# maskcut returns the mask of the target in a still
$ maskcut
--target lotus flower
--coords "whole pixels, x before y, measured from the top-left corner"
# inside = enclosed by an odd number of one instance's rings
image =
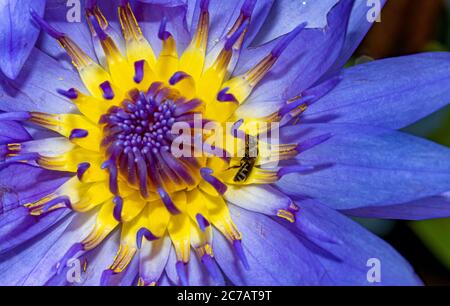
[[[418,220],[450,216],[450,149],[398,131],[447,105],[450,99],[450,54],[428,53],[377,61],[344,69],[344,65],[372,24],[368,19],[373,9],[365,1],[339,0],[327,1],[219,0],[152,0],[109,2],[86,1],[84,22],[66,22],[68,11],[64,1],[39,1],[7,2],[0,10],[8,29],[0,39],[2,47],[0,101],[0,184],[2,194],[0,228],[0,284],[11,285],[341,285],[418,285],[422,283],[408,263],[393,248],[351,220],[349,216]],[[210,134],[232,140],[231,144],[210,143]],[[371,278],[372,262],[381,266],[381,274]],[[191,129],[178,138],[174,132],[179,126]],[[44,32],[33,48],[40,28]]]

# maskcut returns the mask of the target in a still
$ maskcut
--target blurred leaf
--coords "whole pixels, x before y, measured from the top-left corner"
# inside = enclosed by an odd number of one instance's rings
[[[424,51],[431,52],[447,51],[447,46],[446,46],[440,42],[436,41],[434,41],[429,43],[428,43]]]
[[[411,227],[418,236],[424,243],[445,266],[450,270],[450,219],[438,219],[436,220],[430,220],[410,223]]]
[[[433,141],[450,147],[450,105],[446,107],[413,125],[405,129],[405,131],[411,134],[424,138],[426,138]]]

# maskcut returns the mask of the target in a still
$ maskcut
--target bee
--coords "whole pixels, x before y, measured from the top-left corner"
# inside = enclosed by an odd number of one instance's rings
[[[239,168],[236,174],[233,179],[234,182],[239,183],[244,183],[249,178],[250,174],[256,163],[257,157],[259,152],[258,149],[258,141],[257,137],[251,136],[247,134],[245,136],[245,152],[244,156],[240,161],[240,165],[232,168]]]

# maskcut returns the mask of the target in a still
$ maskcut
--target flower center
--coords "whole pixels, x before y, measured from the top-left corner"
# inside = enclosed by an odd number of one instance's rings
[[[106,114],[101,117],[100,122],[103,126],[103,137],[101,145],[105,152],[106,160],[103,167],[108,169],[110,173],[110,189],[114,195],[119,195],[118,180],[126,180],[131,187],[137,187],[144,198],[150,198],[152,193],[156,194],[165,195],[197,185],[198,181],[195,171],[199,171],[201,164],[198,160],[189,156],[175,158],[172,149],[172,143],[176,135],[171,131],[175,123],[183,123],[188,124],[193,123],[194,114],[199,114],[198,107],[203,103],[196,99],[187,101],[175,90],[164,87],[160,82],[154,82],[146,92],[134,90],[129,93],[130,98],[123,101],[120,106],[112,106]]]

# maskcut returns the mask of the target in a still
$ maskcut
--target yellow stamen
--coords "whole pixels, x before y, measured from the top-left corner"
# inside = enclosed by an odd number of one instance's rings
[[[154,53],[149,43],[144,37],[140,28],[132,11],[129,2],[127,5],[119,7],[119,19],[121,24],[122,32],[126,42],[127,54],[128,60],[132,63],[141,60],[145,60],[148,64],[150,68],[155,67],[156,62],[156,58]]]
[[[209,26],[209,15],[208,11],[203,11],[200,16],[198,23],[196,32],[190,44],[184,52],[180,60],[180,69],[191,75],[194,79],[198,81],[203,71],[205,60],[206,51],[208,38]]]

